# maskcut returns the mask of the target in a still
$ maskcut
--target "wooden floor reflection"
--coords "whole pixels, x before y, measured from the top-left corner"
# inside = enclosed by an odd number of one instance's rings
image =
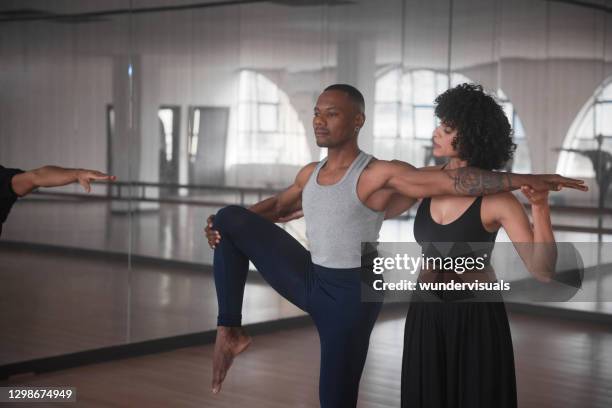
[[[192,347],[165,353],[94,365],[30,377],[23,377],[1,385],[73,386],[77,388],[77,407],[230,407],[247,406],[252,408],[291,407],[316,407],[319,352],[319,343],[315,328],[310,326],[255,337],[251,348],[237,359],[227,379],[221,394],[214,397],[210,392],[212,346]],[[612,328],[589,323],[578,323],[511,313],[511,326],[514,344],[520,407],[535,408],[609,408],[612,404]],[[404,310],[389,310],[384,311],[372,335],[370,351],[361,385],[359,406],[365,408],[398,407],[400,397],[400,376]]]
[[[123,344],[210,330],[216,327],[217,302],[213,278],[209,266],[164,265],[155,262],[133,261],[129,270],[127,258],[64,252],[6,248],[0,246],[0,331],[0,365]],[[247,324],[303,315],[302,311],[284,299],[254,273],[249,278],[244,303],[246,311],[243,321]]]
[[[33,199],[18,201],[11,212],[11,216],[3,227],[2,241],[9,241],[42,244],[66,248],[82,248],[104,252],[129,253],[148,257],[212,265],[212,251],[208,250],[203,232],[206,218],[217,211],[219,207],[206,207],[185,205],[161,204],[158,210],[137,212],[129,215],[111,213],[107,202],[73,202]],[[413,218],[399,218],[385,221],[380,232],[380,241],[391,241],[414,242],[413,227]],[[581,228],[598,226],[598,217],[591,214],[552,212],[553,225],[572,225]],[[584,232],[554,231],[558,242],[597,242],[597,234]],[[306,244],[304,223],[302,218],[285,225],[287,230],[302,243]],[[602,222],[603,228],[612,228],[612,215],[603,215]],[[497,238],[498,242],[509,240],[502,229]],[[612,235],[602,235],[603,242],[612,242]]]

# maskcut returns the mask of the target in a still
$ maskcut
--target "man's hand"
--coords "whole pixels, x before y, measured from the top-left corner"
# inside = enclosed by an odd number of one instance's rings
[[[213,229],[214,215],[210,215],[207,219],[207,224],[204,230],[209,246],[213,249],[215,249],[217,244],[220,242],[221,236],[218,231]],[[288,222],[303,217],[303,210],[300,209],[278,219],[278,222]]]
[[[207,219],[207,226],[206,226],[204,231],[206,235],[208,242],[209,246],[213,249],[215,249],[217,244],[220,242],[221,237],[219,232],[213,229],[214,215],[210,215]]]
[[[76,174],[77,178],[77,181],[83,188],[87,193],[90,193],[91,189],[90,183],[96,180],[102,180],[115,181],[117,176],[111,176],[99,171],[94,170],[82,169],[78,169]]]
[[[288,222],[292,220],[298,219],[304,216],[303,210],[301,209],[295,211],[284,216],[278,218],[278,222],[284,223]]]
[[[588,187],[584,184],[584,180],[580,180],[561,176],[556,174],[551,174],[533,175],[530,174],[526,175],[520,175],[522,184],[529,186],[533,191],[559,191],[563,188],[570,188],[588,192]]]

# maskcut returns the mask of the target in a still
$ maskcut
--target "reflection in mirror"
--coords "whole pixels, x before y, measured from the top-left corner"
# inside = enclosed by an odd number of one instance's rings
[[[160,132],[159,175],[159,183],[177,184],[179,181],[179,161],[181,156],[179,154],[179,138],[181,111],[180,106],[162,106],[158,111],[158,116],[160,124]],[[174,195],[178,192],[176,187],[164,187],[159,193],[163,196]]]

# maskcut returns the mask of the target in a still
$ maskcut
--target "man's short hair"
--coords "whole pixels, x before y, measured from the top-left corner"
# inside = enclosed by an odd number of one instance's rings
[[[334,84],[325,88],[324,92],[334,90],[343,92],[348,95],[350,100],[356,105],[360,113],[364,113],[365,109],[365,101],[363,96],[361,92],[356,88],[350,85],[346,84]]]

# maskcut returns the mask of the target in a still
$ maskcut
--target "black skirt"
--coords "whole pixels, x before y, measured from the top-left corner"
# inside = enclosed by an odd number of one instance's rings
[[[412,302],[406,319],[402,367],[401,398],[402,408],[517,408],[516,384],[512,341],[504,302],[418,302]]]

